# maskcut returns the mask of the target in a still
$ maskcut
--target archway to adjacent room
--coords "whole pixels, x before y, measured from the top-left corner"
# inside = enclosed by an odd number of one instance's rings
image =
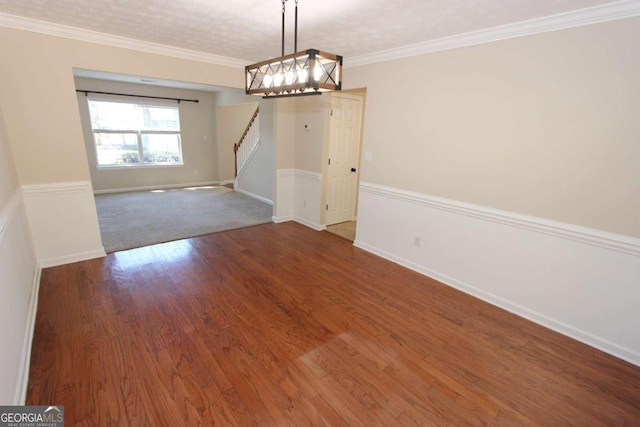
[[[107,252],[116,251],[272,221],[273,213],[272,201],[273,191],[268,184],[273,182],[273,143],[262,143],[256,157],[260,164],[249,171],[243,182],[244,188],[230,189],[224,185],[234,181],[234,147],[251,117],[243,117],[245,109],[230,107],[248,105],[256,111],[258,99],[246,95],[239,89],[83,70],[74,70],[80,117],[103,246]],[[238,133],[235,140],[231,139],[227,127]],[[251,178],[258,184],[251,187]]]

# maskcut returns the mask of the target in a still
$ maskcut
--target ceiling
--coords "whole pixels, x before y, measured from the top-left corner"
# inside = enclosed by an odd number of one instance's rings
[[[250,62],[255,62],[281,55],[281,0],[105,0],[0,0],[0,13],[17,16],[149,42]],[[350,58],[485,29],[611,3],[611,0],[405,0],[401,1],[365,0],[299,0],[299,25],[298,50],[314,48],[343,55],[347,65]],[[288,0],[286,7],[287,24],[286,53],[293,52],[293,20],[294,0]]]

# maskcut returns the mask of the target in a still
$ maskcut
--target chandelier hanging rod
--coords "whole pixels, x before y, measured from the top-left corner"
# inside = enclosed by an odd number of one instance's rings
[[[282,0],[282,20],[281,41],[281,56],[285,56],[285,5],[287,0]]]
[[[281,42],[281,56],[285,56],[285,5],[287,0],[282,0],[282,19]],[[295,10],[294,33],[294,48],[293,53],[297,52],[297,46],[298,24],[298,0],[295,0]]]

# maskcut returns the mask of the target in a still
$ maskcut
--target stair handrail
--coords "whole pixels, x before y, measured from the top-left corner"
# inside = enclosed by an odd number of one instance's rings
[[[246,136],[250,130],[253,123],[256,119],[259,113],[259,105],[255,111],[248,123],[238,142],[234,144],[233,149],[234,147],[234,158],[235,176],[237,177],[238,172],[237,161],[237,153]]]

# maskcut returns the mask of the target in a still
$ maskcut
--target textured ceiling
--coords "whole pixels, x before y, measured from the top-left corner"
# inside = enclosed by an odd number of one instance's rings
[[[103,0],[0,0],[0,12],[145,41],[249,61],[263,60],[280,54],[281,0]],[[298,50],[314,48],[340,54],[346,58],[368,54],[449,36],[609,3],[612,0],[406,0],[400,1],[366,0],[299,0],[299,27]],[[293,29],[294,0],[288,0],[287,5],[287,27]],[[288,29],[286,53],[293,52],[293,31]]]

